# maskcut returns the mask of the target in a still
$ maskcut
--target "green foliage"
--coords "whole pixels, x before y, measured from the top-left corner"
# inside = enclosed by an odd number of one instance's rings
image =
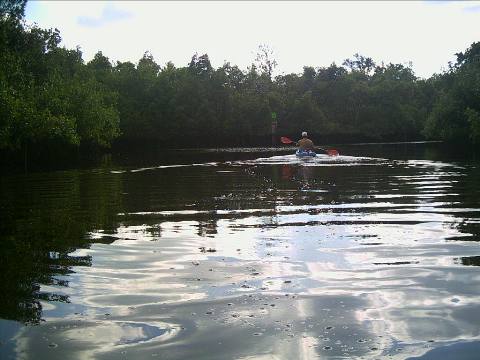
[[[0,0],[0,17],[9,16],[16,18],[22,18],[24,15],[27,0]]]
[[[330,140],[415,140],[424,136],[434,139],[480,142],[480,43],[475,43],[463,53],[457,53],[457,62],[448,71],[425,80],[416,77],[410,65],[375,63],[371,58],[358,54],[344,61],[343,66],[332,65],[320,68],[304,67],[302,74],[283,74],[271,79],[277,63],[270,48],[260,45],[254,64],[245,71],[228,63],[214,70],[207,54],[194,54],[188,66],[177,68],[171,62],[161,67],[148,51],[135,63],[127,62],[113,63],[100,51],[85,65],[80,49],[70,50],[61,47],[59,30],[46,30],[24,24],[21,19],[25,2],[18,1],[16,6],[5,10],[0,22],[0,81],[0,149],[26,149],[29,144],[63,143],[67,146],[92,146],[109,147],[117,139],[132,143],[160,143],[164,146],[229,145],[268,143],[271,138],[272,125],[271,112],[277,113],[278,133],[294,136],[306,129],[315,139]]]
[[[375,68],[375,64],[371,57],[365,57],[357,53],[355,54],[354,55],[354,59],[346,59],[343,64],[345,66],[351,70],[353,72],[355,71],[364,74],[368,74],[372,72]]]
[[[480,42],[471,44],[473,45],[463,53],[457,53],[457,63],[450,67],[450,71],[440,76],[435,79],[437,89],[432,111],[429,115],[425,129],[425,134],[430,138],[436,138],[444,140],[462,142],[471,142],[477,145],[480,141],[479,122],[480,102]]]
[[[457,62],[454,67],[458,69],[459,68],[466,65],[471,64],[476,64],[480,62],[480,42],[474,42],[463,54],[462,52],[455,54],[457,58]]]
[[[26,149],[29,144],[43,145],[53,141],[75,146],[85,143],[101,146],[109,146],[112,140],[119,135],[119,119],[116,101],[116,93],[97,80],[93,71],[83,64],[80,50],[69,50],[59,47],[60,37],[58,30],[43,30],[35,26],[26,26],[18,19],[10,17],[0,19],[0,46],[5,49],[0,56],[0,102],[1,106],[0,137],[0,149]]]
[[[479,144],[480,142],[480,112],[476,110],[469,108],[468,107],[465,111],[465,115],[469,124],[471,132],[470,133],[470,140],[475,144]]]

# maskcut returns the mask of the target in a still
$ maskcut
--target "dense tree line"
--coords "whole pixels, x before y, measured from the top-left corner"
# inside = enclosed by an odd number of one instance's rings
[[[28,148],[54,146],[58,148],[101,147],[122,144],[160,144],[164,146],[194,146],[265,145],[271,143],[272,127],[272,113],[276,113],[277,134],[295,136],[304,130],[309,131],[317,142],[369,140],[373,141],[431,139],[480,143],[480,43],[475,43],[463,53],[456,54],[458,60],[446,71],[426,79],[418,79],[408,64],[376,64],[371,58],[356,54],[339,66],[335,64],[321,68],[304,67],[303,73],[272,76],[276,63],[268,47],[260,47],[255,63],[245,71],[228,63],[214,70],[207,55],[194,55],[187,66],[177,67],[171,62],[161,67],[147,51],[136,64],[129,62],[113,63],[99,51],[90,62],[84,63],[80,49],[71,50],[60,46],[61,37],[58,30],[45,30],[23,22],[25,0],[2,2],[0,25],[0,149],[28,153]]]
[[[429,137],[438,138],[450,141],[456,141],[460,142],[467,141],[476,145],[480,144],[480,42],[474,42],[466,51],[455,54],[457,59],[454,64],[449,64],[449,70],[440,76],[429,79],[430,84],[434,88],[433,95],[434,99],[432,109],[429,113],[425,126],[425,134]]]

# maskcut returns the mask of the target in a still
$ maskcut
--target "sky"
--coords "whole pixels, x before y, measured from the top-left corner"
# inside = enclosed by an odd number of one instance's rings
[[[370,57],[376,62],[411,64],[416,75],[425,79],[447,68],[449,61],[455,61],[455,53],[464,52],[474,41],[480,41],[480,1],[239,1],[51,1],[29,0],[26,10],[26,20],[43,28],[59,28],[64,47],[72,49],[79,46],[85,61],[89,61],[99,50],[112,61],[130,61],[136,64],[146,51],[150,52],[157,63],[163,66],[170,61],[178,67],[186,66],[194,54],[208,54],[213,67],[217,68],[228,62],[245,70],[253,63],[260,44],[267,45],[278,64],[274,74],[302,73],[304,66],[327,67],[334,62],[339,65],[356,53]]]

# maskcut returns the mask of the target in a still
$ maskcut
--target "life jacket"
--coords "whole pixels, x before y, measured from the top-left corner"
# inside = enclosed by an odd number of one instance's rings
[[[302,138],[297,142],[299,149],[304,150],[314,150],[314,145],[312,141],[310,139],[306,138]]]

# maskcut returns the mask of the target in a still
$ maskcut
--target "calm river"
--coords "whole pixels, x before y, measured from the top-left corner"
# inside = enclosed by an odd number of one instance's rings
[[[480,343],[480,162],[442,151],[438,144],[378,145],[338,146],[341,156],[298,160],[291,149],[247,149],[176,151],[155,160],[110,161],[91,169],[0,176],[0,359],[317,359],[478,359]]]

